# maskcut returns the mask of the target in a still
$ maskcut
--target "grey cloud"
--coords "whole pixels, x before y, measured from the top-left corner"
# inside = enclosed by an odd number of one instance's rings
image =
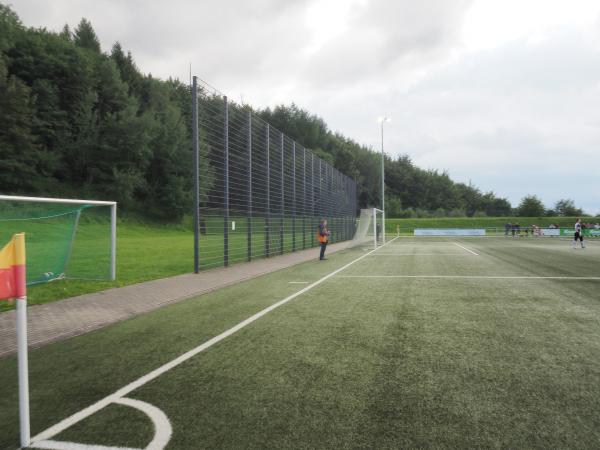
[[[433,0],[417,2],[411,1],[393,1],[377,0],[368,3],[364,8],[359,7],[360,13],[354,15],[346,33],[335,38],[310,59],[305,76],[316,86],[324,83],[345,84],[361,80],[367,77],[390,77],[396,65],[409,58],[414,65],[414,59],[425,59],[433,54],[444,53],[457,43],[464,13],[470,3],[466,1],[452,2]]]

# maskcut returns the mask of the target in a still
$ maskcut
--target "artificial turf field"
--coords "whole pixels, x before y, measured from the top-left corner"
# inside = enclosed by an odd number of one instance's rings
[[[327,261],[302,264],[193,299],[91,333],[30,352],[30,383],[32,430],[34,436],[202,344],[291,295],[296,297],[139,386],[121,391],[124,397],[154,405],[159,437],[168,435],[167,449],[234,448],[600,448],[600,242],[590,242],[587,249],[572,249],[568,240],[492,238],[460,239],[399,238],[371,253],[361,247],[331,255]],[[109,405],[52,437],[54,441],[125,447],[145,447],[152,441],[156,431],[150,419],[136,408],[118,403],[118,394]],[[0,448],[18,447],[16,357],[0,358]]]

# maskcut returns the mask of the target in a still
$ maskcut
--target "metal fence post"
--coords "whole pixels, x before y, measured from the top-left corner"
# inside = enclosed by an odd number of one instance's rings
[[[311,223],[311,233],[312,231],[312,225],[314,225],[315,210],[314,185],[315,187],[314,180],[314,154],[311,153],[311,218],[312,216]],[[311,239],[311,247],[313,247],[314,243],[313,239]]]
[[[194,208],[194,273],[199,273],[199,140],[198,117],[198,96],[197,77],[193,76],[192,93],[192,124],[193,146],[193,160],[194,182],[194,194],[193,196]]]
[[[342,228],[340,226],[340,218],[341,220],[340,207],[341,199],[339,196],[339,173],[336,169],[332,169],[333,171],[334,181],[335,195],[337,199],[335,206],[336,214],[336,233],[338,237],[338,241],[341,241],[343,238]]]
[[[292,251],[296,251],[296,143],[297,142],[293,141],[292,146]]]
[[[265,256],[269,258],[270,250],[270,229],[269,231],[270,223],[270,127],[268,123],[266,125],[266,172],[267,188],[266,192],[267,208],[265,220]]]
[[[306,247],[306,233],[305,218],[307,213],[306,206],[306,150],[303,146],[303,198],[302,221],[302,248],[305,249]]]
[[[284,250],[284,201],[285,197],[284,176],[284,137],[283,133],[280,133],[280,141],[281,149],[280,147],[281,155],[281,162],[280,166],[281,170],[281,190],[280,227],[280,253],[283,254]]]
[[[224,266],[228,266],[229,262],[229,120],[228,101],[227,96],[224,96],[224,262]]]
[[[247,119],[247,161],[248,166],[247,185],[247,260],[251,262],[252,256],[252,112],[248,110]]]
[[[319,172],[318,179],[319,183],[318,194],[319,201],[318,203],[320,212],[321,212],[320,216],[322,216],[324,213],[325,206],[323,201],[322,194],[322,161],[319,157]],[[319,223],[322,218],[323,217],[319,217],[319,219],[318,217]]]

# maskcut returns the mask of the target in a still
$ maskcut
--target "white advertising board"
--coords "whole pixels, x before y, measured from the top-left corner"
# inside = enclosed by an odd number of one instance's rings
[[[417,236],[486,236],[486,229],[414,229],[414,235]]]
[[[540,229],[540,235],[545,236],[560,236],[560,229],[556,228],[553,229],[549,228],[543,228],[545,229]]]

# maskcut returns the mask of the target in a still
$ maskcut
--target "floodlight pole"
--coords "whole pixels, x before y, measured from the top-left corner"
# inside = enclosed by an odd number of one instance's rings
[[[384,123],[390,121],[391,119],[387,117],[380,117],[379,121],[381,125],[381,199],[382,219],[382,243],[385,243],[385,187],[384,164]]]

